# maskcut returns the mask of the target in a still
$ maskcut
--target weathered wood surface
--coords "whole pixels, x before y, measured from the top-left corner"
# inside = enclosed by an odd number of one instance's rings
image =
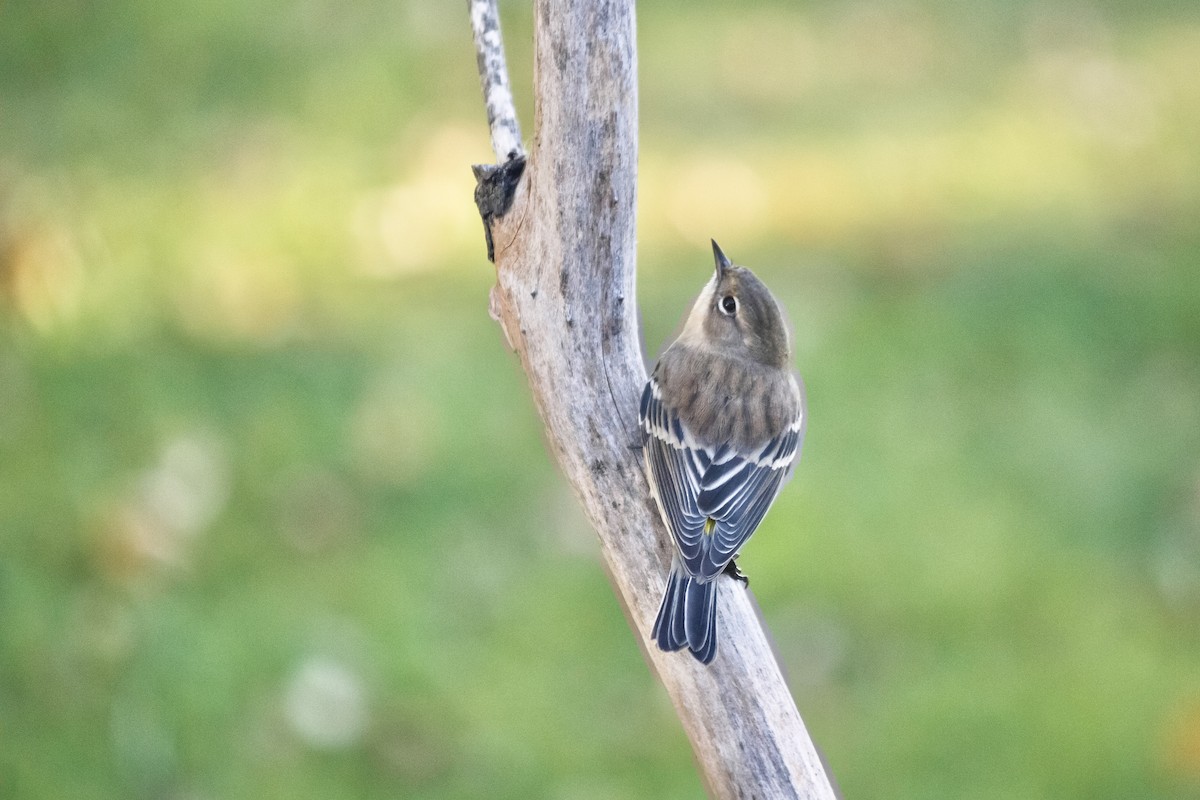
[[[508,212],[491,220],[497,275],[490,308],[520,359],[555,456],[597,532],[611,580],[648,660],[667,689],[690,740],[707,789],[716,798],[834,798],[830,783],[783,678],[748,591],[724,576],[718,605],[720,645],[715,661],[706,668],[686,653],[660,652],[648,637],[663,593],[672,547],[642,473],[636,406],[646,379],[635,302],[635,233],[638,123],[634,9],[632,0],[536,0],[535,43],[536,137]],[[513,150],[507,131],[518,129],[510,110],[488,108],[490,124],[501,119],[502,133],[492,137],[498,163],[506,161]],[[485,98],[491,100],[485,63],[495,63],[480,56]],[[472,0],[472,21],[486,17],[475,7],[490,0]],[[681,309],[695,287],[681,287]]]

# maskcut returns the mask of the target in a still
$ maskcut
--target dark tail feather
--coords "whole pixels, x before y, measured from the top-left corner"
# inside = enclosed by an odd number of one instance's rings
[[[687,647],[698,660],[706,665],[713,660],[716,650],[716,580],[703,583],[696,582],[676,567],[673,567],[652,634],[661,650],[672,652]]]
[[[677,651],[687,644],[683,626],[683,615],[679,601],[685,589],[685,579],[673,568],[669,576],[663,599],[651,634],[661,650],[669,652]]]

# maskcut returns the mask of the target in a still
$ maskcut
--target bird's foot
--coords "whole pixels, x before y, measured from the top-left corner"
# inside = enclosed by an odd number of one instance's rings
[[[732,578],[741,582],[748,587],[749,583],[748,575],[742,572],[738,566],[735,559],[730,560],[723,572]]]

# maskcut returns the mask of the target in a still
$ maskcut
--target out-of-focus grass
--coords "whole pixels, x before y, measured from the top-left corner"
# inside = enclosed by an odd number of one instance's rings
[[[121,3],[8,3],[0,13],[0,796],[9,797],[695,797],[701,787],[670,707],[644,666],[597,562],[595,542],[548,460],[520,373],[485,311],[489,276],[466,165],[490,158],[465,19],[456,4]],[[652,4],[640,9],[641,122],[640,293],[648,350],[655,352],[707,274],[706,237],[758,270],[789,307],[812,414],[802,466],[744,557],[809,726],[849,797],[1170,797],[1200,793],[1200,145],[1200,19],[1189,6],[977,4],[766,4],[746,13],[711,4]],[[515,85],[528,85],[530,10],[505,7]],[[530,127],[528,91],[517,97]]]

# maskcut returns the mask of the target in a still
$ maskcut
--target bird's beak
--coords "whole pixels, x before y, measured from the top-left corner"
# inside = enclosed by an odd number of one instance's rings
[[[730,261],[723,252],[715,240],[711,240],[714,256],[718,281],[723,276],[724,272],[732,266]]]

